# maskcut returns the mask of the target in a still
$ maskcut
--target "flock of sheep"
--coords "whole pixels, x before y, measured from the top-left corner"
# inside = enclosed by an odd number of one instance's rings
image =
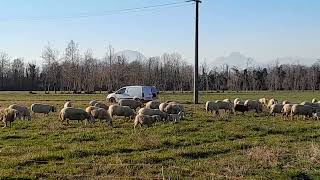
[[[93,122],[97,119],[101,121],[104,121],[112,127],[113,117],[116,116],[122,116],[126,118],[134,119],[134,129],[138,125],[142,126],[145,125],[149,126],[154,123],[158,121],[170,121],[174,122],[178,121],[184,117],[184,106],[180,104],[175,102],[169,101],[162,103],[158,101],[151,101],[144,104],[142,102],[130,99],[123,99],[118,102],[118,104],[113,104],[109,106],[101,102],[98,102],[94,100],[89,102],[89,106],[85,109],[78,108],[72,107],[72,103],[69,101],[65,103],[59,114],[60,119],[68,124],[70,120],[74,120],[81,121],[86,120],[89,122]],[[6,127],[9,122],[9,126],[16,119],[24,119],[31,120],[31,116],[30,112],[27,107],[15,104],[13,104],[6,108],[0,109],[0,119],[5,123],[4,127]],[[51,112],[55,112],[56,108],[54,106],[45,104],[31,104],[31,112],[36,113],[48,114]]]
[[[205,110],[208,112],[215,112],[215,114],[219,114],[219,110],[224,109],[222,110],[228,111],[233,114],[234,113],[241,112],[243,113],[254,110],[257,114],[263,112],[263,107],[269,109],[269,116],[271,115],[275,116],[275,114],[281,114],[287,117],[287,119],[290,114],[292,119],[297,115],[303,115],[305,119],[306,117],[310,118],[313,117],[319,120],[320,116],[320,102],[313,98],[311,102],[305,101],[301,103],[291,103],[286,100],[281,103],[277,100],[273,99],[262,98],[258,100],[247,100],[243,102],[237,97],[232,103],[229,99],[225,99],[222,101],[218,100],[213,102],[214,101],[207,101],[205,105]]]
[[[66,121],[69,125],[69,120],[76,120],[81,121],[86,120],[89,122],[95,122],[96,119],[104,121],[112,127],[113,117],[116,116],[122,116],[126,118],[134,119],[134,129],[138,125],[142,126],[145,125],[149,126],[158,121],[167,121],[176,122],[183,118],[185,114],[184,106],[176,102],[169,101],[162,103],[158,101],[151,101],[144,104],[142,102],[130,99],[122,99],[117,104],[113,104],[109,106],[101,102],[98,102],[94,100],[89,102],[89,106],[85,109],[72,107],[71,101],[66,102],[63,109],[60,111],[59,116],[62,121]],[[263,112],[263,108],[269,109],[269,115],[281,114],[287,117],[290,115],[292,119],[297,115],[302,115],[309,118],[313,117],[319,120],[320,116],[320,101],[313,99],[311,102],[305,101],[301,103],[291,103],[287,101],[280,102],[274,99],[262,98],[258,100],[247,100],[243,102],[238,97],[232,102],[228,99],[214,101],[207,101],[205,105],[205,110],[219,115],[219,110],[225,110],[225,112],[235,113],[240,112],[244,113],[253,110],[257,113]],[[31,120],[31,115],[29,109],[24,106],[14,104],[6,108],[0,109],[0,119],[5,123],[4,127],[10,126],[11,122],[18,118],[23,119]],[[36,113],[48,114],[57,110],[54,106],[45,104],[31,104],[31,112]]]

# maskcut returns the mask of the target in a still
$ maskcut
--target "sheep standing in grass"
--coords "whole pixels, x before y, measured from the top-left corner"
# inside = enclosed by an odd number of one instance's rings
[[[93,106],[98,102],[95,100],[93,100],[89,102],[89,106]]]
[[[273,115],[274,117],[276,113],[279,113],[279,115],[282,111],[284,105],[282,104],[273,104],[270,108],[270,112],[268,116]]]
[[[60,112],[60,116],[59,114],[61,120],[66,121],[67,121],[67,124],[69,124],[69,120],[78,120],[78,123],[81,119],[81,121],[86,120],[89,122],[90,121],[94,121],[94,118],[84,110],[79,108],[65,107],[67,108],[63,108]]]
[[[259,102],[264,106],[267,106],[268,105],[268,101],[270,101],[266,98],[261,98],[260,100],[259,98]]]
[[[248,106],[246,106],[242,104],[235,104],[234,109],[235,113],[238,112],[242,112],[242,114],[243,114],[248,111],[249,111],[249,110]]]
[[[284,117],[285,115],[288,119],[289,114],[290,115],[293,104],[284,104],[281,113],[282,111]]]
[[[149,127],[155,122],[160,120],[161,118],[160,116],[156,115],[151,116],[142,114],[138,114],[135,118],[134,123],[134,130],[139,123],[142,128],[143,125],[147,125],[147,127]]]
[[[138,101],[131,99],[121,99],[118,104],[121,106],[128,106],[132,109],[136,110],[139,106],[141,108],[143,107],[143,103],[142,103],[139,101]]]
[[[248,107],[249,110],[255,110],[256,113],[261,113],[262,111],[262,104],[259,102],[255,100],[246,100],[244,104],[244,105]]]
[[[146,103],[145,107],[151,109],[159,109],[159,107],[161,103],[158,101],[150,101]]]
[[[184,112],[184,106],[175,102],[171,102],[164,108],[164,112],[166,112],[168,114],[178,114],[180,112]]]
[[[8,122],[9,123],[9,127],[11,127],[11,122],[12,122],[16,119],[20,117],[20,115],[19,111],[15,109],[6,108],[4,109],[0,109],[0,121],[1,119],[3,123],[5,123],[4,127],[3,128],[7,127]]]
[[[55,107],[51,105],[43,104],[32,104],[31,107],[31,111],[34,113],[42,113],[47,115],[51,112],[55,112]]]
[[[207,101],[205,105],[205,108],[206,112],[211,112],[212,113],[214,111],[216,115],[219,114],[219,108],[218,104],[212,101]]]
[[[138,114],[149,115],[149,116],[158,115],[160,116],[162,120],[167,120],[168,116],[169,115],[165,112],[160,111],[159,109],[155,109],[141,108],[138,112]]]
[[[98,102],[94,104],[95,107],[102,108],[106,110],[107,112],[109,107],[109,106],[101,102]]]
[[[64,108],[68,107],[72,107],[72,105],[70,101],[68,101],[64,104]]]
[[[97,109],[93,109],[91,112],[91,114],[95,119],[104,120],[112,127],[113,126],[112,122],[112,118],[108,112],[108,111],[103,108],[95,108]]]
[[[273,104],[277,104],[278,101],[274,99],[270,99],[268,102],[267,107],[269,110]]]
[[[308,105],[306,105],[296,104],[292,106],[291,111],[291,118],[293,119],[295,115],[303,115],[305,120],[306,117],[312,117],[314,112],[316,112],[316,108],[313,107]]]
[[[282,105],[289,104],[291,103],[287,100],[284,100],[282,103]]]
[[[164,112],[164,110],[168,104],[169,103],[164,102],[166,103],[161,103],[159,106],[159,110],[163,112]]]
[[[184,118],[184,112],[180,112],[177,114],[169,114],[168,117],[168,121],[175,122],[179,121]]]
[[[128,106],[112,105],[110,106],[108,111],[111,117],[115,116],[113,115],[119,116],[123,116],[127,118],[127,117],[131,119],[134,118],[135,114],[134,110],[132,109]]]
[[[17,110],[18,112],[19,110],[20,115],[24,121],[26,119],[30,121],[31,119],[30,111],[29,111],[27,107],[18,105],[16,104],[12,104],[14,105],[10,105],[8,108]]]
[[[233,107],[230,101],[230,104],[229,102],[221,101],[216,101],[215,103],[218,105],[218,109],[223,109],[225,112],[230,111],[228,112],[233,113],[234,111]]]

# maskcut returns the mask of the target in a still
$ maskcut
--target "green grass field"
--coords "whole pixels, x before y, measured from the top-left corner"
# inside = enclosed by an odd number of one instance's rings
[[[320,98],[320,92],[251,92],[227,93],[201,93],[201,105],[192,105],[192,93],[164,93],[160,94],[161,101],[170,100],[178,101],[186,106],[187,114],[185,119],[177,123],[157,123],[149,128],[139,128],[133,131],[133,122],[119,117],[114,118],[114,128],[110,128],[103,123],[88,124],[73,122],[69,125],[63,124],[58,117],[58,112],[45,116],[37,114],[32,116],[32,121],[26,121],[18,120],[12,123],[12,128],[0,129],[0,176],[4,178],[8,177],[34,179],[41,178],[58,179],[100,178],[98,179],[123,177],[128,179],[133,178],[183,178],[216,178],[220,179],[231,178],[244,178],[255,179],[259,178],[280,179],[285,179],[293,177],[307,177],[315,178],[320,177],[320,122],[312,119],[305,120],[301,119],[289,120],[282,119],[280,115],[276,117],[268,117],[263,114],[248,113],[244,116],[223,114],[219,117],[204,112],[204,103],[208,100],[221,100],[226,98],[257,99],[263,97],[274,97],[279,100],[288,100],[292,102],[311,101],[313,97]],[[85,108],[90,100],[94,99],[103,101],[106,96],[102,94],[86,95],[78,95],[46,94],[39,92],[35,96],[25,92],[0,92],[0,106],[5,107],[14,103],[30,106],[33,103],[39,102],[57,105],[58,111],[62,108],[65,100],[72,100],[74,107]]]

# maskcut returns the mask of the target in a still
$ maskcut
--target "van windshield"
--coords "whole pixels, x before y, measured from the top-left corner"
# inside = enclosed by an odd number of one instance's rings
[[[124,93],[126,89],[127,88],[123,88],[119,89],[116,93],[117,94],[124,94]]]

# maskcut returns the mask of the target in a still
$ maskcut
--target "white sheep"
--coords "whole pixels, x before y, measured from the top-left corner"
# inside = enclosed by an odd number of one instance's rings
[[[96,100],[92,100],[89,102],[89,106],[93,106],[98,102]]]
[[[78,120],[79,123],[80,119],[82,121],[86,119],[89,123],[89,121],[94,121],[94,118],[84,110],[79,108],[66,107],[61,110],[59,115],[61,120],[66,121],[67,121],[67,124],[69,124],[69,120]]]
[[[253,100],[246,100],[244,104],[244,106],[247,106],[249,110],[255,110],[256,113],[261,113],[262,111],[262,105],[259,101]]]
[[[169,114],[178,114],[180,112],[184,112],[184,106],[175,102],[171,102],[164,108],[164,112],[168,113]]]
[[[163,112],[164,112],[164,110],[168,104],[166,101],[165,103],[161,103],[159,106],[159,110]]]
[[[211,112],[211,114],[214,110],[215,114],[219,114],[219,106],[217,105],[218,104],[212,101],[207,101],[205,105],[206,112]]]
[[[122,99],[117,103],[121,106],[128,106],[132,109],[136,110],[139,106],[141,108],[143,107],[143,103],[142,103],[139,101],[138,101],[131,99]]]
[[[291,111],[291,118],[293,119],[295,115],[303,115],[305,119],[307,117],[312,117],[314,112],[316,112],[316,108],[313,107],[308,105],[306,105],[296,104],[292,106]]]
[[[234,111],[233,106],[232,106],[231,102],[220,101],[216,101],[216,103],[218,107],[218,109],[222,109],[226,111],[225,112],[229,111],[231,113],[235,112]]]
[[[268,99],[264,97],[265,98],[260,98],[259,101],[263,106],[267,106],[269,101]]]
[[[127,118],[127,117],[131,119],[134,118],[135,114],[134,110],[132,109],[128,106],[112,105],[110,106],[108,111],[111,117],[115,116],[113,115],[119,116],[123,116]]]
[[[223,102],[226,102],[231,103],[230,99],[224,99]]]
[[[268,116],[273,115],[274,117],[276,113],[280,114],[282,111],[284,105],[282,104],[273,104],[272,106],[271,104],[270,111],[270,112]]]
[[[34,113],[42,113],[47,115],[51,112],[55,112],[55,107],[51,105],[43,104],[32,104],[31,107],[31,111]]]
[[[312,101],[312,103],[317,103],[318,100],[315,98],[313,98]]]
[[[289,114],[290,115],[293,104],[284,104],[282,110],[281,111],[283,114],[284,117],[285,115],[288,119]]]
[[[241,103],[240,98],[236,98],[236,100],[235,98],[233,102],[234,106],[235,106],[235,105],[240,103],[240,101]]]
[[[109,106],[101,102],[98,102],[94,104],[95,107],[102,108],[106,110],[107,112],[109,107]]]
[[[285,100],[281,103],[284,104],[282,105],[289,104],[291,103],[287,100]]]
[[[68,101],[64,104],[64,108],[68,107],[72,107],[72,105],[70,101]]]
[[[112,127],[113,126],[112,121],[113,123],[112,118],[108,112],[108,111],[103,108],[96,108],[92,110],[91,113],[91,114],[95,119],[104,120]]]
[[[86,108],[85,111],[89,114],[91,114],[91,111],[98,108],[99,107],[92,106],[90,106]]]
[[[149,116],[158,115],[160,116],[162,120],[167,120],[168,116],[169,115],[165,112],[160,111],[159,109],[155,109],[141,108],[138,112],[138,114],[149,115]]]
[[[0,120],[4,122],[2,123],[6,123],[5,124],[3,127],[3,128],[7,127],[7,123],[9,123],[9,127],[11,127],[11,122],[12,122],[16,119],[20,117],[20,114],[18,110],[7,108],[3,108],[5,109],[0,109]]]
[[[30,122],[31,118],[30,112],[27,107],[15,104],[10,105],[8,108],[18,110],[23,120],[27,119],[28,120],[29,120]]]
[[[151,116],[142,114],[138,114],[135,118],[134,123],[134,130],[139,123],[142,128],[143,125],[147,125],[149,128],[154,122],[159,121],[161,120],[161,118],[159,115],[155,115]]]
[[[267,107],[269,110],[273,104],[277,104],[278,101],[274,99],[270,99],[268,102]]]
[[[159,107],[161,103],[158,101],[150,101],[146,103],[145,107],[151,109],[159,109]]]

